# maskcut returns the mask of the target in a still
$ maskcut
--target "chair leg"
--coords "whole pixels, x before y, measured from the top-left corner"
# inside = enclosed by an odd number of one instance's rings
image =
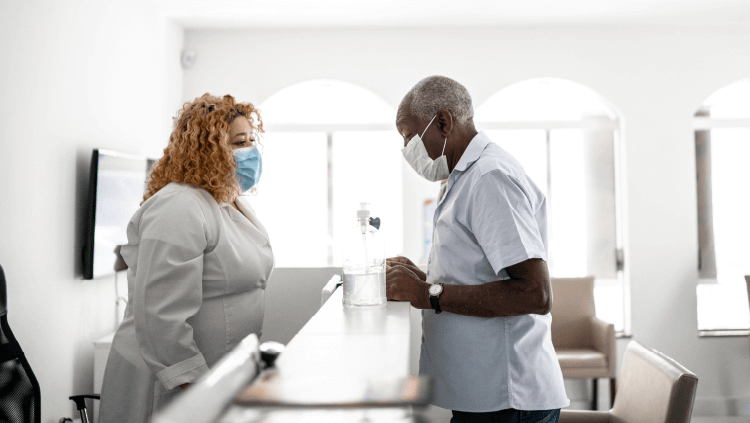
[[[611,407],[615,406],[614,405],[616,390],[616,378],[610,378],[610,391],[611,403]]]
[[[593,381],[593,397],[591,407],[592,410],[597,410],[598,400],[598,379],[594,378]]]

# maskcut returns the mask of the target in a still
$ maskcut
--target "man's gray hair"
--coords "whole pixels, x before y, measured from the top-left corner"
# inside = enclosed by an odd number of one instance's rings
[[[430,119],[436,115],[439,110],[448,110],[455,119],[461,124],[465,124],[474,117],[474,113],[471,96],[468,91],[463,85],[452,79],[442,76],[431,76],[421,80],[407,93],[406,98],[410,98],[412,113],[417,116],[424,119]]]

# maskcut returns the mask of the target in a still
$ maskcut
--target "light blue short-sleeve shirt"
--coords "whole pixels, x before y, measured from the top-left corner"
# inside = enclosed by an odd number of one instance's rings
[[[530,258],[547,259],[547,221],[545,196],[533,182],[516,159],[480,131],[470,143],[449,178],[445,192],[434,214],[433,244],[429,259],[427,282],[463,285],[477,285],[509,278],[504,269]],[[522,410],[545,410],[567,407],[570,403],[565,392],[561,370],[551,340],[551,314],[491,318],[463,316],[446,312],[437,315],[433,310],[424,310],[420,373],[432,376],[435,383],[435,405],[452,410],[471,412],[488,412],[512,408]]]

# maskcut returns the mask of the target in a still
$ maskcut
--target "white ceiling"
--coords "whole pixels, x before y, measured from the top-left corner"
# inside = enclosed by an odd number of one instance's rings
[[[187,27],[283,27],[408,27],[538,25],[620,25],[643,24],[668,25],[719,25],[750,26],[750,0],[494,0],[431,0],[186,0],[160,0],[161,12]]]

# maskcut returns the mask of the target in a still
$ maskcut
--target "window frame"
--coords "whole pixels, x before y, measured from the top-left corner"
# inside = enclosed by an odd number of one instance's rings
[[[547,152],[547,193],[552,195],[551,172],[550,141],[551,131],[563,129],[598,130],[611,130],[613,134],[613,151],[615,191],[616,264],[617,280],[622,290],[623,324],[622,330],[616,330],[616,338],[632,338],[631,325],[631,306],[630,287],[628,273],[625,263],[624,233],[623,204],[624,199],[623,180],[621,123],[619,119],[602,116],[571,120],[485,121],[476,121],[476,127],[485,130],[544,130],[546,134]]]
[[[616,212],[617,280],[622,290],[623,326],[622,331],[616,331],[616,338],[632,338],[631,325],[631,303],[629,279],[626,264],[626,254],[624,246],[623,207],[624,194],[623,189],[621,124],[620,120],[602,116],[573,120],[496,121],[479,121],[475,123],[478,128],[489,130],[517,130],[540,129],[546,131],[547,141],[547,150],[548,184],[549,184],[550,166],[549,147],[551,131],[560,129],[609,130],[613,131],[614,150],[615,206]],[[328,200],[328,226],[327,230],[329,237],[327,244],[328,252],[328,265],[332,267],[333,259],[333,213],[332,138],[334,132],[343,131],[383,131],[394,130],[394,124],[375,123],[369,124],[298,124],[288,123],[272,124],[265,124],[266,132],[323,132],[327,133],[328,163]],[[548,185],[548,190],[552,188]]]
[[[327,202],[327,239],[326,241],[327,255],[326,267],[334,267],[334,231],[333,210],[334,206],[333,189],[333,134],[336,132],[347,132],[390,131],[394,130],[394,124],[381,124],[377,123],[367,124],[296,124],[292,123],[270,124],[264,123],[264,129],[266,133],[280,133],[285,132],[298,133],[313,132],[326,134],[327,142],[327,150],[326,154],[327,160]]]
[[[701,175],[698,165],[698,146],[697,133],[700,131],[708,131],[710,137],[710,130],[721,128],[734,129],[746,129],[750,128],[750,118],[711,118],[707,110],[702,108],[696,114],[693,118],[693,123],[694,145],[696,149],[696,193],[700,196],[699,188],[702,183],[705,185],[706,181],[701,181]],[[707,329],[702,329],[698,328],[698,337],[746,337],[750,335],[750,326],[746,329],[742,328],[738,329],[723,329],[719,328]],[[698,249],[698,276],[696,286],[707,285],[720,285],[716,277],[710,278],[701,278],[701,267],[702,263],[701,250],[701,244],[699,238]],[[697,204],[698,210],[698,225],[697,229],[700,233],[700,217],[701,215],[700,204]],[[712,235],[710,241],[710,248],[715,251],[715,241]],[[712,272],[716,272],[716,264],[714,259]],[[696,290],[696,297],[700,296],[698,288]],[[709,148],[709,160],[710,158],[710,146]],[[695,310],[699,313],[700,309]]]

